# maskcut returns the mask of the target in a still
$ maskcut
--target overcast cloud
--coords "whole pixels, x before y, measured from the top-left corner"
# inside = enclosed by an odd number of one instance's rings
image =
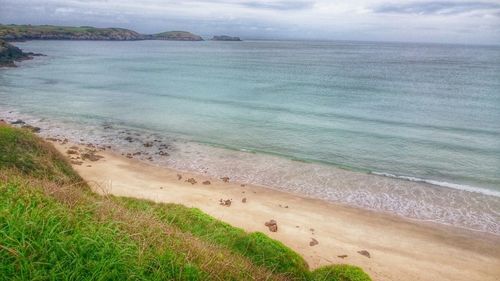
[[[451,0],[447,1],[359,0],[274,0],[267,1],[247,0],[144,0],[43,0],[0,0],[0,23],[33,24],[87,25],[103,27],[112,26],[130,28],[143,33],[152,33],[170,30],[188,30],[206,37],[216,34],[225,34],[239,36],[246,39],[314,39],[337,40],[367,40],[462,43],[481,44],[500,44],[500,0],[470,1]]]

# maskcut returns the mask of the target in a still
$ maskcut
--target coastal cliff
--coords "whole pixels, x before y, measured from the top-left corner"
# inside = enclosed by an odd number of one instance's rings
[[[73,27],[65,26],[41,25],[0,25],[0,39],[8,41],[43,40],[99,40],[122,41],[145,40],[167,40],[190,41],[203,41],[202,37],[186,31],[172,31],[155,34],[141,34],[132,30],[121,28],[99,28],[88,26]]]
[[[43,25],[38,26],[30,25],[0,25],[0,38],[9,41],[40,40],[123,40],[139,40],[143,39],[143,35],[131,30],[120,28],[97,28],[88,26],[74,27]]]

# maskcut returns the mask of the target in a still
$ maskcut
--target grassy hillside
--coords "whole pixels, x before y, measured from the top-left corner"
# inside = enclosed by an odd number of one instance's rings
[[[50,145],[27,131],[0,124],[0,280],[315,280],[364,281],[370,279],[360,268],[346,265],[329,266],[311,272],[303,258],[279,242],[271,239],[261,233],[248,233],[217,220],[198,210],[174,204],[157,204],[148,201],[95,195],[70,166],[65,158]]]
[[[138,40],[142,39],[142,35],[134,31],[121,28],[100,28],[85,26],[77,27],[45,25],[0,25],[0,38],[7,40],[21,40],[44,39],[49,39],[60,40],[64,39],[71,40]]]
[[[88,26],[73,27],[69,26],[39,25],[0,25],[0,38],[8,41],[17,40],[121,40],[165,40],[188,41],[203,41],[202,37],[186,31],[171,31],[150,35],[140,34],[132,30],[121,28],[99,28]]]

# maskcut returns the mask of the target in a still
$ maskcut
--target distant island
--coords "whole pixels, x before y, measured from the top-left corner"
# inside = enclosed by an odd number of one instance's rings
[[[203,38],[200,36],[189,32],[183,31],[168,31],[170,32],[165,32],[152,35],[145,35],[148,37],[145,39],[156,40],[165,40],[186,41],[203,41]]]
[[[73,27],[67,26],[41,25],[0,25],[0,39],[7,41],[43,40],[101,40],[122,41],[145,40],[161,40],[184,41],[204,41],[201,36],[185,31],[172,31],[153,34],[141,34],[132,30],[121,28],[99,28],[88,26]]]
[[[242,41],[239,37],[235,37],[224,35],[218,35],[220,36],[215,36],[210,40],[217,41]]]

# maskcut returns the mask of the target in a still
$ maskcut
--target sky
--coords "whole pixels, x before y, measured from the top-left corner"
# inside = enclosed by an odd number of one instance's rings
[[[186,30],[207,37],[223,34],[242,37],[244,39],[297,39],[426,42],[473,44],[500,44],[500,0],[442,0],[438,1],[420,0],[271,0],[265,1],[247,0],[90,0],[0,0],[0,24],[49,24],[78,26],[85,25],[101,27],[120,27],[129,28],[142,33],[154,33],[172,30]]]

